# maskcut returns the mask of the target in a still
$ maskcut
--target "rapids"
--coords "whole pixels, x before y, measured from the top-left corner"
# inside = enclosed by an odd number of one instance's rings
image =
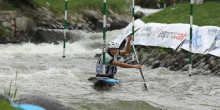
[[[118,68],[118,71],[115,77],[121,81],[122,85],[114,87],[110,90],[106,91],[100,91],[93,88],[93,84],[86,79],[95,76],[95,65],[97,60],[94,56],[102,51],[102,33],[89,33],[77,30],[72,31],[77,39],[76,40],[66,44],[66,58],[62,58],[63,46],[62,41],[59,45],[45,43],[39,44],[26,43],[20,44],[12,44],[0,45],[0,93],[4,92],[4,87],[8,88],[12,79],[12,92],[18,85],[18,96],[22,94],[40,94],[53,97],[67,104],[75,109],[105,109],[110,110],[114,109],[135,110],[154,110],[159,108],[163,109],[174,110],[216,110],[220,109],[220,77],[205,75],[196,75],[189,77],[187,72],[174,71],[170,71],[164,68],[152,69],[143,66],[143,73],[147,82],[148,87],[148,91],[144,91],[143,82],[138,69],[130,69]],[[107,32],[107,41],[114,39],[121,30],[114,30],[116,31]]]

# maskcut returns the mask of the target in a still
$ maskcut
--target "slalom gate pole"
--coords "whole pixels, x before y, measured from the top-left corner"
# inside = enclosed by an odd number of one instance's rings
[[[106,0],[104,0],[103,14],[103,56],[102,54],[103,58],[103,66],[102,73],[105,74],[105,62],[106,64],[105,60],[106,46]]]
[[[160,0],[157,0],[157,7],[160,8]]]
[[[166,7],[166,0],[164,0],[164,10]]]
[[[189,76],[191,76],[192,64],[192,36],[193,28],[192,30],[193,24],[193,0],[191,0],[190,7],[190,37],[189,50]]]
[[[134,62],[134,2],[135,4],[134,0],[132,0],[132,33],[133,37],[132,42],[132,62]]]
[[[132,42],[132,62],[134,62],[134,56],[135,56],[138,64],[139,64],[139,60],[136,53],[134,45],[134,32],[135,34],[134,29],[134,8],[135,0],[132,0],[132,33],[133,37]],[[147,87],[145,79],[143,75],[142,69],[139,69],[143,80],[144,82],[144,86],[146,90],[147,88]]]
[[[65,0],[65,17],[64,30],[64,35],[63,48],[63,58],[65,58],[65,54],[66,40],[66,31],[67,17],[67,4],[68,0]]]

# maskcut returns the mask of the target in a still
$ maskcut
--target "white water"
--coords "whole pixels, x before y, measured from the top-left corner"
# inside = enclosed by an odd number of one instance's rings
[[[139,72],[137,69],[129,69],[119,68],[116,76],[122,83],[120,87],[115,87],[108,91],[98,91],[93,88],[92,83],[87,80],[90,77],[95,76],[95,70],[96,58],[94,58],[95,54],[102,52],[102,33],[88,33],[81,31],[73,30],[75,37],[79,37],[81,39],[72,43],[67,43],[66,50],[66,58],[62,58],[63,44],[56,45],[52,44],[38,44],[26,43],[21,45],[15,44],[0,45],[0,93],[2,93],[4,87],[8,88],[10,84],[10,80],[13,79],[12,88],[13,91],[17,84],[18,88],[18,96],[24,94],[38,94],[47,95],[58,99],[69,105],[73,108],[78,109],[124,109],[129,110],[136,109],[134,110],[148,109],[153,110],[148,104],[164,109],[175,110],[220,110],[220,77],[205,75],[196,75],[188,78],[188,73],[180,72],[173,72],[164,68],[160,68],[152,70],[146,67],[143,68],[143,72],[147,82],[148,87],[148,91],[144,91],[143,81]],[[106,33],[108,41],[115,38],[117,34],[121,31],[119,30]]]
[[[163,9],[154,9],[144,8],[139,7],[141,6],[136,6],[134,7],[135,9],[135,13],[138,11],[142,11],[145,15],[146,16],[150,15],[151,14],[159,11]]]

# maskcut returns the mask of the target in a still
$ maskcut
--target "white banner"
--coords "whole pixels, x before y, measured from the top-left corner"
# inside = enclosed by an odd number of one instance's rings
[[[188,24],[180,24],[182,23],[176,24],[170,24],[152,23],[148,23],[146,24],[142,21],[138,19],[138,20],[135,21],[135,30],[139,29],[135,34],[134,41],[134,45],[135,45],[156,46],[176,49],[182,42],[183,44],[181,48],[186,50],[189,51],[189,43],[190,25]],[[220,28],[215,26],[207,26],[199,27],[195,25],[193,25],[192,42],[192,53],[211,54],[220,57]],[[114,39],[120,44],[121,44],[124,39],[129,35],[132,33],[132,23],[130,23],[118,36],[118,37]]]
[[[211,46],[215,39],[216,33],[213,32],[212,29],[217,27],[211,26],[205,26],[203,27],[193,26],[192,42],[192,53],[198,53],[205,54],[205,53],[210,46]],[[189,51],[189,37],[190,37],[189,35],[182,46],[182,48],[188,51]]]
[[[132,23],[130,23],[127,27],[122,30],[122,32],[112,41],[116,41],[118,44],[121,44],[123,40],[131,34],[132,34]],[[135,31],[140,28],[144,26],[142,25],[146,24],[141,20],[137,19],[136,21],[135,19],[134,25],[134,29]],[[136,37],[136,33],[137,33],[136,31],[135,35]]]
[[[143,28],[140,29],[140,31],[138,31],[135,37],[134,44],[137,45],[155,46],[158,46],[163,47],[176,49],[184,40],[188,35],[189,31],[189,25],[187,24],[169,24],[151,23],[147,23],[149,24],[145,24]]]
[[[207,53],[210,54],[220,57],[220,28],[216,27],[212,28],[208,30],[210,31],[214,34],[215,38],[215,39],[211,46],[208,50]]]

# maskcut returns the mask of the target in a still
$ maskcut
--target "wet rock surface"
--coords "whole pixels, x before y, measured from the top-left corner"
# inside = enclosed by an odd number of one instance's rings
[[[44,43],[48,43],[61,41],[63,40],[58,39],[57,35],[58,33],[54,31],[49,32],[49,31],[46,32],[41,30],[54,29],[59,29],[63,30],[64,28],[64,17],[59,17],[57,16],[51,11],[48,8],[42,7],[34,9],[30,7],[26,6],[21,6],[20,10],[8,11],[0,11],[0,28],[2,27],[6,32],[4,33],[8,33],[8,37],[0,34],[0,43],[6,44],[7,43],[15,43],[28,42],[41,43],[41,41]],[[66,29],[68,30],[72,30],[76,29],[79,30],[83,30],[87,32],[102,32],[103,30],[103,17],[101,12],[99,11],[87,10],[81,10],[83,11],[79,13],[75,13],[74,16],[70,17],[71,18],[67,20]],[[127,26],[131,19],[129,15],[122,15],[116,14],[112,11],[111,10],[111,14],[107,16],[107,31],[118,29],[121,29]],[[53,41],[51,41],[51,37],[52,37],[56,36]],[[45,36],[51,34],[52,36]],[[34,39],[38,37],[40,39]],[[54,32],[56,33],[51,33]],[[42,35],[45,34],[47,35]]]
[[[149,47],[143,46],[136,46],[137,54],[140,55],[139,60],[141,64],[147,67],[149,67],[153,69],[161,67],[163,67],[173,71],[188,71],[189,69],[189,60],[188,51],[183,50],[178,50],[178,51],[171,49],[161,49],[161,47],[153,47],[147,46]],[[220,74],[220,58],[217,57],[212,55],[206,54],[208,55],[194,54],[192,56],[192,67],[193,73],[191,74],[210,75],[214,75],[219,76]],[[127,63],[132,63],[132,59],[130,54],[126,54],[124,58],[125,59],[124,62]]]
[[[47,110],[73,110],[73,109],[69,107],[70,106],[64,104],[56,99],[43,95],[37,95],[29,94],[25,94],[18,97],[20,97],[18,100],[19,103],[30,104],[37,105],[42,107],[46,109]]]

